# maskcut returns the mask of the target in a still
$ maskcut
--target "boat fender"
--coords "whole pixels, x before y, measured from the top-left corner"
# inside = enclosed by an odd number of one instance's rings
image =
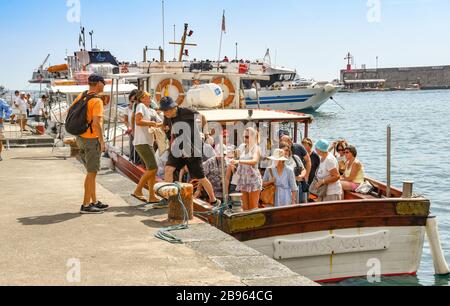
[[[426,229],[431,251],[436,275],[450,275],[450,270],[443,252],[438,227],[438,223],[437,218],[433,217],[432,218],[428,218],[427,223]]]
[[[325,92],[330,93],[334,91],[335,90],[335,86],[331,84],[326,84],[324,87]]]

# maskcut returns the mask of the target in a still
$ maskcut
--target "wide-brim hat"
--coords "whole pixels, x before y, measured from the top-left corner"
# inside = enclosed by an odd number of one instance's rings
[[[268,158],[269,160],[276,161],[287,161],[289,160],[285,157],[285,153],[284,150],[280,149],[277,149],[273,154],[273,155]]]
[[[167,111],[171,110],[179,106],[178,105],[171,97],[163,97],[160,102],[160,105],[159,110],[164,112]]]

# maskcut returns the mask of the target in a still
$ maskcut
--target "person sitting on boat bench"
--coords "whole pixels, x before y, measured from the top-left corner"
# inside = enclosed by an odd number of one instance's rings
[[[200,130],[196,120],[201,116],[198,112],[190,109],[178,107],[178,104],[170,97],[163,97],[160,102],[160,109],[164,114],[164,124],[165,130],[169,132],[170,145],[170,151],[168,160],[166,165],[165,176],[165,182],[170,183],[174,182],[174,172],[187,166],[192,179],[198,180],[208,195],[212,205],[220,207],[221,201],[216,198],[212,184],[206,177],[204,172],[202,158],[202,144]],[[196,146],[197,142],[201,147]]]
[[[354,146],[350,145],[346,148],[345,153],[347,162],[346,165],[345,172],[341,179],[341,183],[344,191],[349,191],[353,192],[357,189],[364,183],[365,179],[365,173],[363,164],[356,158],[358,154],[357,150]]]

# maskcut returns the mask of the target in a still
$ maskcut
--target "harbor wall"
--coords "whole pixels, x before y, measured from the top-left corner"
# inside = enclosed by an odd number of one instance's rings
[[[349,72],[346,70],[341,70],[341,82],[344,83],[348,80],[371,80],[382,79],[386,80],[384,87],[387,88],[405,88],[410,87],[411,84],[417,84],[421,85],[422,89],[435,89],[450,88],[450,65],[445,66],[414,67],[369,69],[355,69]]]

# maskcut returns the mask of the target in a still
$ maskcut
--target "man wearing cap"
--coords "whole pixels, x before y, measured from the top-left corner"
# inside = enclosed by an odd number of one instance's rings
[[[9,106],[6,101],[0,98],[0,162],[2,161],[1,152],[2,154],[3,147],[3,143],[2,143],[5,138],[3,132],[3,124],[5,119],[11,117],[12,113],[12,109]]]
[[[169,158],[166,166],[165,181],[169,183],[174,181],[173,176],[175,171],[183,169],[187,165],[191,178],[198,180],[208,195],[212,204],[218,207],[221,203],[215,196],[213,187],[210,181],[205,176],[202,160],[202,143],[199,124],[203,126],[205,122],[198,112],[190,109],[178,107],[178,106],[171,97],[163,97],[160,102],[160,110],[165,114],[164,125],[165,129],[168,133],[171,144]]]
[[[87,122],[91,123],[91,127],[83,134],[77,137],[77,144],[80,149],[80,155],[87,172],[84,188],[85,188],[84,199],[80,212],[82,214],[101,214],[109,207],[97,200],[96,189],[96,176],[100,169],[101,152],[105,152],[105,144],[103,132],[103,118],[104,106],[110,103],[109,96],[102,99],[97,96],[104,91],[104,87],[106,83],[103,77],[99,75],[94,74],[89,77],[89,89],[87,93],[90,96],[94,95],[95,97],[90,99],[87,104]],[[85,93],[81,93],[71,106],[79,102],[83,97]]]

